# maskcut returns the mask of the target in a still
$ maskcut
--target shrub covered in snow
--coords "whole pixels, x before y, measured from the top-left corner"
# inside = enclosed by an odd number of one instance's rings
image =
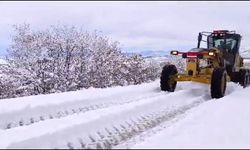
[[[142,56],[135,54],[131,56],[127,56],[122,53],[121,52],[118,42],[114,42],[102,35],[97,31],[91,32],[86,31],[81,28],[60,25],[52,26],[48,29],[37,31],[32,30],[29,24],[15,25],[15,33],[12,38],[12,42],[8,50],[8,55],[7,57],[8,65],[4,65],[0,67],[1,73],[0,83],[1,85],[0,89],[1,91],[0,97],[3,98],[30,95],[69,91],[92,87],[98,88],[102,88],[119,85],[120,86],[132,84],[138,84],[152,80],[154,80],[159,77],[159,66],[151,62],[146,62]]]

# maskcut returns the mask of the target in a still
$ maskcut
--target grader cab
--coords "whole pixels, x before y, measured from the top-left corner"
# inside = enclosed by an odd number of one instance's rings
[[[221,30],[217,30],[212,32],[200,32],[198,36],[198,41],[197,48],[194,48],[187,52],[182,52],[175,50],[171,51],[171,55],[181,55],[186,61],[186,70],[184,74],[179,74],[175,65],[165,65],[162,70],[160,81],[161,90],[164,91],[174,92],[178,81],[190,81],[203,83],[210,84],[211,98],[220,98],[224,96],[226,88],[227,82],[233,82],[238,83],[244,87],[250,84],[250,70],[243,67],[243,58],[239,55],[239,51],[241,39],[241,35],[236,33],[235,31]],[[206,48],[200,48],[201,42],[206,42]],[[203,37],[207,37],[205,41]]]

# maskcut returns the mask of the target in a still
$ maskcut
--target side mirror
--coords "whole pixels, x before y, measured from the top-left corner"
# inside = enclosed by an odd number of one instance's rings
[[[198,36],[198,41],[201,41],[202,39],[202,34],[200,32]]]

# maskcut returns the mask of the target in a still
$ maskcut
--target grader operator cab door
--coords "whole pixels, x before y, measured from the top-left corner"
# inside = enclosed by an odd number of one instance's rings
[[[243,64],[242,59],[239,54],[239,49],[241,40],[241,36],[240,34],[236,34],[235,31],[221,30],[216,30],[212,32],[200,32],[198,38],[198,46],[197,46],[199,49],[201,41],[206,42],[208,50],[209,49],[216,48],[220,50],[221,51],[223,55],[223,59],[221,67],[222,67],[226,68],[227,72],[231,77],[234,76],[232,72],[238,72],[242,66]],[[202,40],[202,36],[207,36],[207,40]]]
[[[226,68],[229,73],[232,72],[236,71],[236,68],[238,72],[238,70],[235,66],[235,64],[237,64],[236,60],[239,60],[235,58],[239,56],[239,49],[241,40],[241,36],[240,35],[235,33],[236,32],[230,32],[226,30],[221,30],[223,31],[215,31],[210,34],[207,38],[207,45],[208,49],[215,48],[217,48],[222,51],[225,62],[224,64]]]

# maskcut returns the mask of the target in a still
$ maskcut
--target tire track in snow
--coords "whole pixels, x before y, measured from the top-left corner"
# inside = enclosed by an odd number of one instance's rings
[[[81,107],[68,109],[69,110],[63,110],[50,114],[41,115],[36,117],[31,117],[24,119],[22,119],[22,118],[17,121],[12,121],[4,124],[0,127],[3,129],[9,130],[10,129],[22,126],[26,126],[43,121],[45,121],[51,119],[55,119],[60,118],[67,117],[71,115],[82,113],[85,113],[89,111],[94,111],[94,110],[106,108],[111,107],[117,105],[122,105],[131,103],[135,102],[140,101],[146,98],[152,98],[157,97],[162,95],[162,93],[155,93],[150,96],[142,97],[135,99],[129,99],[122,102],[112,102],[106,103],[104,102],[100,104],[89,105]]]
[[[66,142],[65,144],[55,148],[65,147],[71,149],[82,149],[80,148],[87,149],[111,149],[118,145],[123,143],[136,136],[140,135],[140,134],[158,126],[162,123],[168,121],[169,121],[191,109],[197,106],[203,102],[199,101],[193,103],[189,105],[184,106],[177,110],[171,112],[167,112],[160,114],[157,115],[153,114],[145,115],[147,116],[142,116],[134,120],[133,119],[125,121],[123,124],[118,125],[107,128],[105,128],[107,133],[110,135],[108,136],[103,136],[105,131],[99,132],[101,131],[97,131],[95,135],[93,134],[88,136],[89,138],[89,142],[84,141],[83,138],[78,138],[78,142],[77,140],[71,141]]]
[[[31,116],[33,115],[22,117],[20,117],[13,119],[13,116],[8,117],[13,120],[7,121],[3,122],[5,123],[0,123],[0,128],[3,129],[7,130],[18,127],[22,126],[26,126],[43,121],[49,120],[50,119],[54,119],[67,117],[71,115],[81,113],[85,113],[89,111],[94,111],[94,110],[106,108],[111,107],[117,105],[121,105],[131,103],[142,100],[146,98],[151,98],[163,95],[164,94],[166,94],[166,92],[161,92],[160,89],[156,88],[155,91],[152,92],[152,94],[145,96],[139,96],[138,98],[128,99],[123,100],[116,102],[117,101],[106,102],[102,102],[95,104],[84,105],[79,107],[78,105],[74,107],[73,105],[71,108],[70,108],[57,111],[46,114],[43,113],[36,116]],[[182,91],[183,90],[182,86],[178,86],[180,87],[177,87],[176,92]],[[17,114],[19,114],[18,111]]]
[[[92,121],[94,122],[99,120],[99,119],[103,120],[102,115],[104,118],[104,122],[106,122],[105,117],[107,116],[111,116],[115,115],[120,112],[126,112],[129,108],[133,110],[137,108],[134,107],[139,106],[145,104],[145,103],[150,104],[154,103],[159,97],[154,97],[156,98],[150,98],[146,99],[143,101],[138,101],[134,103],[130,103],[118,106],[113,106],[110,108],[101,109],[94,111],[86,112],[88,113],[78,114],[72,115],[64,118],[58,119],[54,119],[35,124],[18,128],[14,128],[9,130],[3,130],[2,135],[0,132],[0,134],[5,140],[0,143],[0,147],[5,147],[10,144],[14,141],[22,141],[30,138],[43,136],[44,135],[69,128],[75,125],[88,123],[88,122]],[[163,92],[163,93],[166,93],[160,96],[165,98],[166,94],[167,93]],[[95,127],[92,125],[88,126],[91,127]],[[33,132],[34,133],[29,133],[29,132]],[[184,92],[186,91],[182,91],[182,93]]]
[[[116,145],[112,148],[117,149],[130,149],[134,145],[140,142],[145,140],[145,138],[152,136],[152,135],[157,133],[170,126],[176,122],[184,117],[183,114],[187,113],[186,112],[187,111],[195,107],[196,107],[202,103],[197,103],[197,105],[189,109],[188,109],[183,113],[179,114],[180,117],[171,118],[171,119],[165,122],[159,124],[159,125],[149,129],[147,132],[142,132],[144,133],[135,136],[131,138],[126,141],[122,142],[118,145]],[[243,88],[238,84],[232,83],[228,83],[228,87],[225,94],[225,97],[230,96],[230,94],[237,90],[242,90]],[[209,100],[210,99],[207,94],[204,98]],[[69,148],[69,145],[68,146]]]
[[[104,116],[100,119],[85,123],[75,126],[70,127],[62,131],[59,131],[51,135],[45,135],[29,139],[15,143],[11,144],[9,148],[20,147],[35,147],[62,148],[107,148],[112,147],[137,135],[164,122],[176,117],[181,114],[203,102],[208,98],[206,93],[201,96],[199,93],[200,89],[193,89],[172,93],[167,94],[160,97],[150,98],[151,102],[147,104],[139,105],[130,109],[126,109],[118,113],[114,112],[114,114],[110,115]],[[187,97],[187,100],[182,99]],[[169,104],[169,106],[163,106],[165,105]],[[60,137],[64,137],[63,139]]]
[[[74,125],[70,126],[63,130],[50,134],[45,134],[40,136],[23,139],[15,142],[17,143],[10,142],[9,148],[22,147],[32,147],[61,148],[112,148],[138,135],[159,125],[164,122],[174,119],[180,115],[193,108],[210,99],[210,96],[208,90],[210,89],[198,88],[183,90],[177,92],[171,93],[167,93],[163,95],[158,96],[147,99],[145,99],[146,102],[150,100],[154,103],[143,104],[132,108],[133,109],[126,109],[118,113],[115,110],[112,115],[102,116],[102,118],[88,122],[82,123],[78,125]],[[181,106],[173,104],[177,101],[181,102],[183,105]],[[116,107],[126,107],[126,105],[133,105],[133,103],[129,103]],[[229,92],[227,92],[227,95],[233,92],[234,87],[231,87]],[[170,104],[171,106],[162,107],[164,104]],[[161,100],[151,100],[156,98]],[[171,103],[164,103],[169,101]],[[80,116],[79,119],[83,119]],[[187,98],[187,100],[183,99]],[[143,112],[142,114],[139,112]]]

